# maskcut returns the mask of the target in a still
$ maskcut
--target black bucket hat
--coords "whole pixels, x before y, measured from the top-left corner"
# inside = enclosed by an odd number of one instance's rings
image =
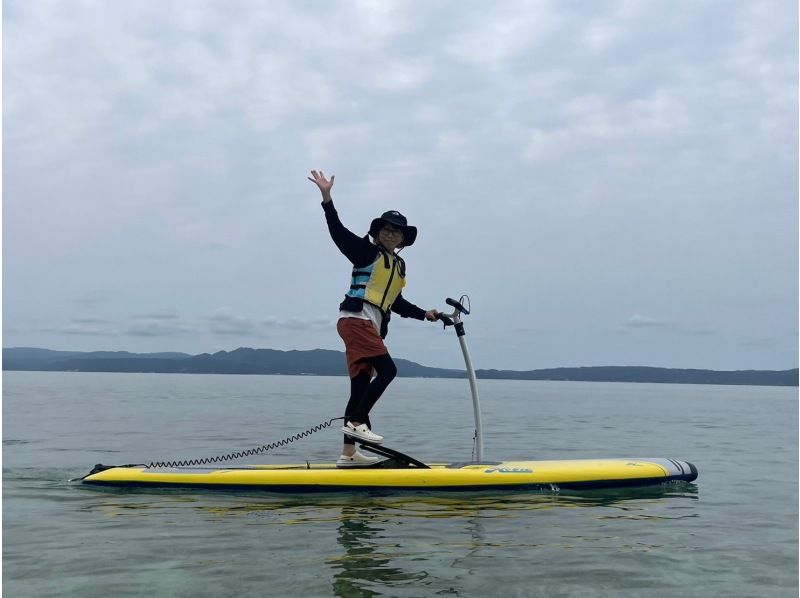
[[[401,245],[407,247],[413,244],[417,235],[417,227],[407,225],[407,218],[397,211],[392,210],[383,213],[380,217],[373,220],[370,226],[369,235],[376,239],[379,231],[388,223],[398,228],[402,231],[404,239]]]

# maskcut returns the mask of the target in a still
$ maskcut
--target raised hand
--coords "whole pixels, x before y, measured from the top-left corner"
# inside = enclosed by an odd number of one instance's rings
[[[331,189],[334,183],[335,175],[331,176],[330,180],[327,179],[322,171],[311,170],[311,176],[307,178],[317,185],[322,194],[323,202],[326,203],[331,201]]]

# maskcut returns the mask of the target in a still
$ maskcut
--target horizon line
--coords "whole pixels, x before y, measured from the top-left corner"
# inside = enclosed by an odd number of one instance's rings
[[[610,368],[643,368],[673,370],[690,370],[720,372],[788,372],[800,369],[798,366],[780,369],[757,369],[753,368],[739,369],[715,369],[704,367],[680,367],[670,366],[636,365],[594,365],[538,367],[526,370],[512,369],[502,369],[494,367],[474,368],[477,371],[518,372],[527,372],[547,370],[571,369]],[[7,347],[3,346],[1,350],[29,349],[58,352],[83,353],[129,353],[135,355],[149,355],[163,353],[171,353],[185,355],[189,357],[196,357],[202,355],[212,355],[216,353],[228,353],[241,349],[278,351],[286,353],[292,351],[299,352],[322,351],[329,351],[344,354],[343,350],[318,348],[312,349],[275,349],[267,347],[260,348],[240,346],[234,349],[227,350],[223,349],[214,352],[188,353],[184,351],[177,351],[165,350],[159,351],[137,352],[124,349],[105,349],[83,350],[53,349],[43,347],[27,346],[19,346]],[[407,361],[426,368],[444,370],[457,370],[461,372],[461,368],[430,366],[405,358],[396,356],[392,358]]]

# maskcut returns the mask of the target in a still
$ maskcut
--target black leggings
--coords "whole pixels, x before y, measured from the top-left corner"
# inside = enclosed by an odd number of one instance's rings
[[[365,423],[371,428],[369,413],[382,394],[397,374],[397,367],[388,353],[364,360],[373,367],[376,373],[375,378],[371,380],[371,375],[367,372],[361,372],[355,377],[351,379],[351,394],[346,407],[345,420]],[[344,444],[355,444],[355,440],[351,437],[344,435]]]

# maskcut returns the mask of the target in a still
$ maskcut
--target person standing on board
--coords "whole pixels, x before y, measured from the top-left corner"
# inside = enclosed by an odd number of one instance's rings
[[[424,310],[403,298],[401,291],[406,284],[406,269],[404,260],[398,255],[398,251],[413,244],[417,235],[416,227],[407,225],[407,219],[397,211],[388,211],[372,221],[367,235],[360,237],[349,230],[341,223],[333,203],[331,193],[335,175],[328,180],[322,171],[312,170],[310,180],[318,186],[322,195],[322,205],[330,234],[337,247],[353,265],[349,289],[341,305],[337,330],[344,342],[351,387],[350,397],[345,410],[344,445],[337,463],[338,467],[355,467],[372,465],[379,459],[359,453],[354,446],[357,439],[379,444],[384,438],[372,431],[369,416],[370,411],[397,373],[397,369],[384,343],[391,312],[407,318],[435,321],[439,315],[436,309]]]

